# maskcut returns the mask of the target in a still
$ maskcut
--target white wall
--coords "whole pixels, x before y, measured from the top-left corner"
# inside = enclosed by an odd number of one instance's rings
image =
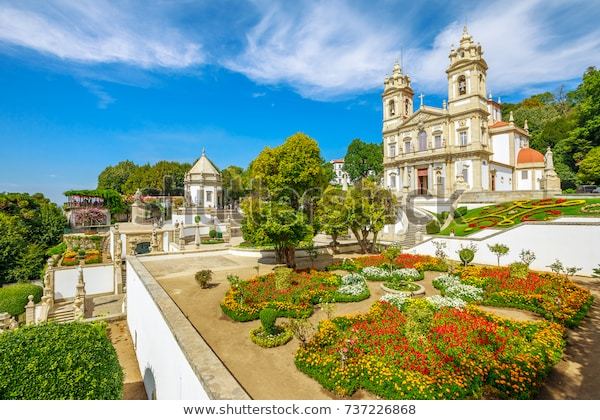
[[[110,293],[114,293],[114,269],[112,264],[105,264],[101,265],[88,266],[83,268],[83,272],[86,294],[91,295]],[[78,267],[58,269],[54,272],[55,291],[54,294],[55,299],[70,299],[74,297],[78,280]]]
[[[489,162],[487,161],[482,161],[481,165],[481,172],[482,188],[485,190],[489,190],[490,187],[489,182]]]
[[[511,165],[510,158],[510,149],[509,134],[498,134],[492,136],[492,148],[493,154],[490,160],[508,165]]]
[[[496,169],[495,187],[495,191],[513,191],[512,182],[512,169],[497,165],[491,164],[491,169]]]
[[[207,394],[168,326],[161,311],[140,279],[138,274],[127,261],[127,322],[132,337],[139,366],[149,397],[152,393],[152,388],[156,389],[156,398],[161,400],[180,399],[209,399]]]
[[[600,256],[598,252],[600,248],[600,225],[572,225],[558,223],[554,224],[522,225],[482,240],[471,240],[467,238],[434,238],[435,241],[442,241],[447,243],[446,252],[451,259],[458,259],[457,252],[462,244],[475,243],[478,248],[474,262],[484,264],[497,264],[497,257],[489,251],[487,245],[499,243],[507,245],[510,249],[509,254],[501,259],[501,264],[505,265],[518,260],[518,256],[522,249],[532,250],[536,255],[536,260],[532,263],[531,268],[546,271],[551,271],[546,267],[558,259],[567,266],[574,266],[583,268],[578,274],[587,275],[592,275],[592,269],[597,267],[600,262]],[[431,240],[415,246],[410,252],[418,254],[435,255],[435,248]]]

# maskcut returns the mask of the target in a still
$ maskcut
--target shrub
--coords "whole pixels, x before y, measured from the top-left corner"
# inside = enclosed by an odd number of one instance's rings
[[[198,215],[197,214],[194,218],[194,220],[196,224],[200,223],[201,219],[202,218]]]
[[[276,327],[276,334],[271,334],[267,333],[262,326],[250,330],[250,336],[252,341],[256,344],[262,347],[269,348],[275,347],[283,345],[287,343],[293,338],[293,334],[290,330],[280,327]]]
[[[275,277],[275,286],[277,290],[280,290],[289,288],[291,284],[291,278],[293,273],[293,269],[285,267],[278,267],[274,269]]]
[[[525,279],[528,277],[529,273],[528,266],[525,264],[520,262],[517,262],[510,264],[509,268],[510,272],[510,277],[514,279]]]
[[[196,282],[200,285],[201,288],[207,288],[212,279],[212,271],[207,269],[199,271],[195,274],[195,278]]]
[[[12,316],[17,316],[25,312],[25,307],[28,302],[28,296],[33,294],[35,303],[40,301],[43,291],[42,287],[36,285],[24,283],[20,283],[0,288],[0,313],[7,312]]]
[[[123,374],[116,353],[107,336],[105,324],[98,324],[74,322],[66,324],[49,323],[36,326],[26,326],[0,334],[0,399],[17,399],[21,400],[38,399],[95,399],[102,400],[122,398]]]
[[[61,242],[61,243],[48,249],[46,253],[46,257],[51,257],[57,255],[62,255],[66,252],[67,248],[67,246],[65,242]]]
[[[457,252],[461,261],[462,261],[465,267],[471,262],[473,261],[477,248],[474,244],[472,244],[466,247],[465,247],[461,245],[461,248]]]
[[[261,310],[259,315],[261,322],[262,327],[266,333],[274,335],[276,331],[275,323],[276,325],[277,315],[278,315],[276,310],[270,308],[266,308]]]
[[[209,236],[211,239],[215,239],[217,236],[217,231],[213,229],[212,228],[209,232]]]
[[[223,233],[219,231],[219,232],[216,233],[216,238],[219,239],[223,239]]]
[[[458,208],[454,211],[454,218],[459,219],[463,217],[468,212],[468,208],[463,206]]]
[[[426,224],[426,230],[427,234],[436,234],[440,232],[440,225],[438,221],[436,220],[432,220]]]
[[[519,255],[520,261],[528,267],[529,267],[532,262],[536,259],[536,256],[534,252],[530,250],[528,250],[522,249]]]
[[[383,251],[382,254],[389,262],[392,262],[402,253],[401,246],[390,246]]]
[[[314,332],[314,327],[309,320],[305,319],[290,319],[286,329],[288,329],[292,334],[295,337],[299,340],[301,347],[305,347]]]

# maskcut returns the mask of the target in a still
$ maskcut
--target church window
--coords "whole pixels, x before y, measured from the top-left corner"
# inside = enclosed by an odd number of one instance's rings
[[[390,187],[392,188],[396,188],[396,175],[392,173],[391,175],[390,173]]]
[[[405,105],[405,115],[409,115],[410,103],[409,99],[405,99],[404,103]]]
[[[208,202],[212,202],[212,191],[207,191],[206,194],[206,201]]]
[[[521,172],[521,176],[522,174],[521,179],[523,180],[527,180],[528,178],[528,171],[524,170],[522,171]]]
[[[468,168],[467,166],[463,166],[462,170],[462,174],[464,182],[468,183]]]
[[[396,146],[395,144],[391,144],[389,147],[389,157],[395,157],[396,153]]]
[[[406,141],[404,142],[405,146],[405,153],[409,153],[411,150],[411,143],[410,141]]]
[[[390,100],[388,104],[389,110],[389,116],[394,116],[395,114],[395,104],[394,100]]]
[[[434,140],[435,148],[441,148],[442,146],[442,144],[441,135],[435,135]]]
[[[463,95],[466,94],[466,77],[463,75],[461,75],[458,79],[458,85],[459,95]]]
[[[459,132],[459,145],[462,146],[466,146],[468,143],[468,137],[466,129],[465,131],[463,131]]]
[[[425,131],[423,130],[421,131],[420,131],[418,136],[419,144],[419,150],[422,151],[426,150],[427,148],[427,135]]]

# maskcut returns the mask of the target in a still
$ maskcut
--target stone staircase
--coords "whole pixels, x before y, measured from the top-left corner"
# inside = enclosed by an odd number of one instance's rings
[[[127,275],[126,264],[122,264],[121,268],[122,280],[123,289],[123,293],[126,293],[127,285]]]
[[[417,232],[421,232],[421,237],[426,234],[425,225],[420,225],[409,223],[407,230],[403,238],[399,242],[403,249],[413,248],[418,242],[416,238]]]
[[[74,320],[74,313],[72,301],[67,303],[60,303],[56,304],[52,310],[48,315],[48,322],[64,323],[70,322]]]

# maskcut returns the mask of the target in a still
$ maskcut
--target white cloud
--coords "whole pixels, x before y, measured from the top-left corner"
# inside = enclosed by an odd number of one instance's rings
[[[174,28],[170,28],[167,23],[144,13],[144,9],[136,6],[136,10],[128,10],[116,8],[115,3],[100,1],[58,1],[44,2],[0,4],[0,42],[28,48],[63,59],[87,63],[123,63],[145,68],[183,68],[200,64],[204,61],[204,56],[200,45],[188,39]]]
[[[481,43],[488,66],[488,88],[495,93],[512,93],[535,85],[553,82],[559,82],[580,77],[587,66],[600,64],[600,29],[596,26],[586,33],[579,35],[562,33],[563,29],[556,23],[557,14],[561,13],[560,2],[552,1],[531,0],[513,3],[500,2],[475,10],[468,18],[468,28],[475,41]],[[457,21],[449,25],[436,36],[433,46],[430,50],[411,51],[411,55],[418,65],[414,70],[414,79],[419,85],[438,93],[443,93],[446,87],[445,70],[448,64],[448,54],[451,44],[458,45],[463,25]],[[569,22],[569,17],[562,15],[563,23]],[[576,25],[577,20],[572,20],[571,24]]]
[[[302,4],[298,11],[272,2],[261,5],[262,16],[258,24],[246,34],[247,43],[244,51],[238,56],[223,62],[226,67],[244,74],[251,79],[263,84],[290,84],[304,96],[320,99],[325,99],[368,90],[380,85],[385,72],[399,54],[401,33],[400,25],[384,25],[374,19],[368,19],[358,10],[341,1]]]
[[[430,31],[436,25],[426,25],[415,16],[427,19],[432,12],[428,7],[374,3],[372,9],[362,10],[343,1],[320,3],[299,3],[299,10],[294,11],[270,3],[259,5],[263,17],[248,33],[246,47],[240,55],[224,62],[225,66],[263,84],[288,84],[305,97],[316,99],[331,99],[381,88],[384,77],[399,54],[401,46],[405,46],[405,67],[420,90],[430,94],[445,94],[447,85],[445,71],[451,44],[458,44],[465,18],[474,40],[482,44],[489,67],[489,87],[498,93],[512,93],[535,84],[563,81],[579,77],[588,66],[600,64],[600,29],[588,19],[588,29],[566,33],[565,26],[577,26],[582,19],[581,11],[587,4],[583,1],[568,5],[558,0],[502,1],[485,4],[463,14],[464,8],[448,7],[455,12],[454,21],[445,24],[442,10],[433,19],[441,22],[431,45],[424,45],[424,31]],[[599,16],[598,9],[588,5],[586,12]],[[579,16],[568,15],[578,10]],[[369,13],[377,8],[379,14]]]
[[[97,106],[101,109],[105,109],[111,104],[115,102],[115,99],[109,94],[99,85],[95,83],[88,81],[82,81],[81,84],[89,90],[93,95],[97,97],[98,101]]]

